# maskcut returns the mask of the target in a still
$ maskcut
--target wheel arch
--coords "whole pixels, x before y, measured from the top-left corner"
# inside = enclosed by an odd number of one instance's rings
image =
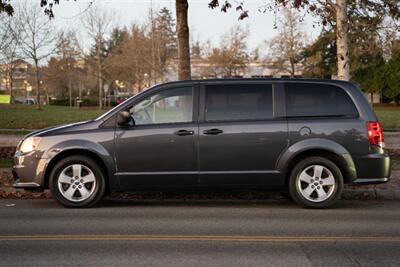
[[[50,176],[51,172],[56,164],[61,160],[67,157],[76,155],[85,156],[94,160],[99,164],[103,173],[105,177],[106,183],[106,192],[112,191],[114,187],[112,180],[112,172],[107,166],[104,160],[100,155],[95,152],[91,150],[79,148],[69,148],[71,149],[66,149],[60,152],[53,157],[51,159],[47,164],[44,175],[44,188],[47,189],[49,188],[49,184]]]
[[[287,149],[280,158],[277,165],[277,169],[282,173],[285,180],[285,184],[287,187],[289,177],[292,170],[297,163],[305,158],[313,156],[320,156],[329,159],[337,165],[342,173],[345,183],[349,183],[356,179],[357,176],[355,166],[352,158],[349,152],[342,146],[334,141],[322,139],[307,139],[294,144]]]

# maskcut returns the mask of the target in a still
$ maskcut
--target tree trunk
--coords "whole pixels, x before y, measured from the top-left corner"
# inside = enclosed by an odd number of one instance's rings
[[[48,89],[47,87],[43,86],[44,90],[45,90],[46,98],[46,105],[50,105],[50,99]]]
[[[28,86],[25,82],[24,84],[25,88],[25,100],[29,99],[28,98]]]
[[[99,109],[102,109],[103,95],[103,90],[102,73],[101,55],[100,47],[101,45],[101,41],[99,37],[98,39],[97,56],[98,72],[98,76],[99,102]]]
[[[14,103],[13,90],[13,79],[12,70],[10,69],[8,73],[8,77],[9,81],[8,86],[9,86],[8,90],[9,89],[10,100],[9,103],[12,104]]]
[[[337,53],[337,57],[338,79],[348,81],[350,80],[350,67],[348,45],[348,30],[347,9],[347,5],[346,0],[337,0],[335,8],[336,8],[336,37]]]
[[[79,88],[79,95],[78,93],[79,97],[79,100],[82,100],[82,83],[80,80],[78,86],[79,86],[78,90]]]
[[[188,0],[176,0],[176,8],[177,26],[176,24],[178,39],[178,80],[191,80],[190,52],[189,39],[189,35],[188,18],[187,20],[188,12]]]
[[[35,75],[37,90],[37,107],[40,111],[41,109],[41,94],[40,81],[39,77],[38,60],[36,59],[34,59],[35,65]]]
[[[69,101],[69,106],[72,107],[72,91],[71,80],[72,79],[68,78],[68,85]]]
[[[291,71],[290,75],[291,73],[291,78],[294,78],[295,76],[295,63],[293,59],[291,59],[290,61],[291,69],[290,73]]]

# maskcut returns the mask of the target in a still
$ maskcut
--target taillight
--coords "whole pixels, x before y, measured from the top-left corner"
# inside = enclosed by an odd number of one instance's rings
[[[383,132],[381,126],[379,122],[367,122],[367,126],[369,141],[371,145],[375,145],[383,148],[385,146],[384,141]]]

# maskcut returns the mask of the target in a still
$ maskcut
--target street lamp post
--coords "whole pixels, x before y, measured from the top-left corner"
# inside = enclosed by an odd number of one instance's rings
[[[149,74],[147,73],[144,74],[145,84],[145,88],[149,87],[150,82],[149,81]]]
[[[25,79],[24,83],[26,91],[26,95],[25,98],[27,103],[28,103],[27,100],[28,100],[30,96],[30,92],[32,91],[32,87]]]
[[[116,93],[113,95],[116,95],[114,96],[119,95],[120,81],[118,80],[115,81],[116,87]]]
[[[25,99],[29,98],[28,97],[28,95],[27,84],[28,84],[26,80],[24,80],[25,94]]]
[[[48,92],[47,92],[46,88],[44,88],[43,84],[43,80],[41,80],[39,81],[40,85],[40,88],[43,88],[45,90],[46,98],[46,104],[45,102],[46,106],[49,102]]]

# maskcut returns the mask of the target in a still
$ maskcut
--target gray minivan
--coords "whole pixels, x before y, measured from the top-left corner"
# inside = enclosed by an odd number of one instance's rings
[[[13,175],[15,180],[14,187],[34,191],[50,189],[54,197],[62,204],[68,207],[87,207],[95,204],[106,194],[113,191],[218,188],[231,189],[288,191],[295,201],[307,207],[321,208],[330,206],[340,198],[345,183],[365,184],[387,182],[390,176],[390,159],[384,149],[384,141],[381,126],[363,94],[356,86],[349,82],[326,80],[285,79],[220,79],[210,80],[171,82],[155,86],[131,98],[94,120],[40,130],[26,136],[19,144],[14,159]]]

